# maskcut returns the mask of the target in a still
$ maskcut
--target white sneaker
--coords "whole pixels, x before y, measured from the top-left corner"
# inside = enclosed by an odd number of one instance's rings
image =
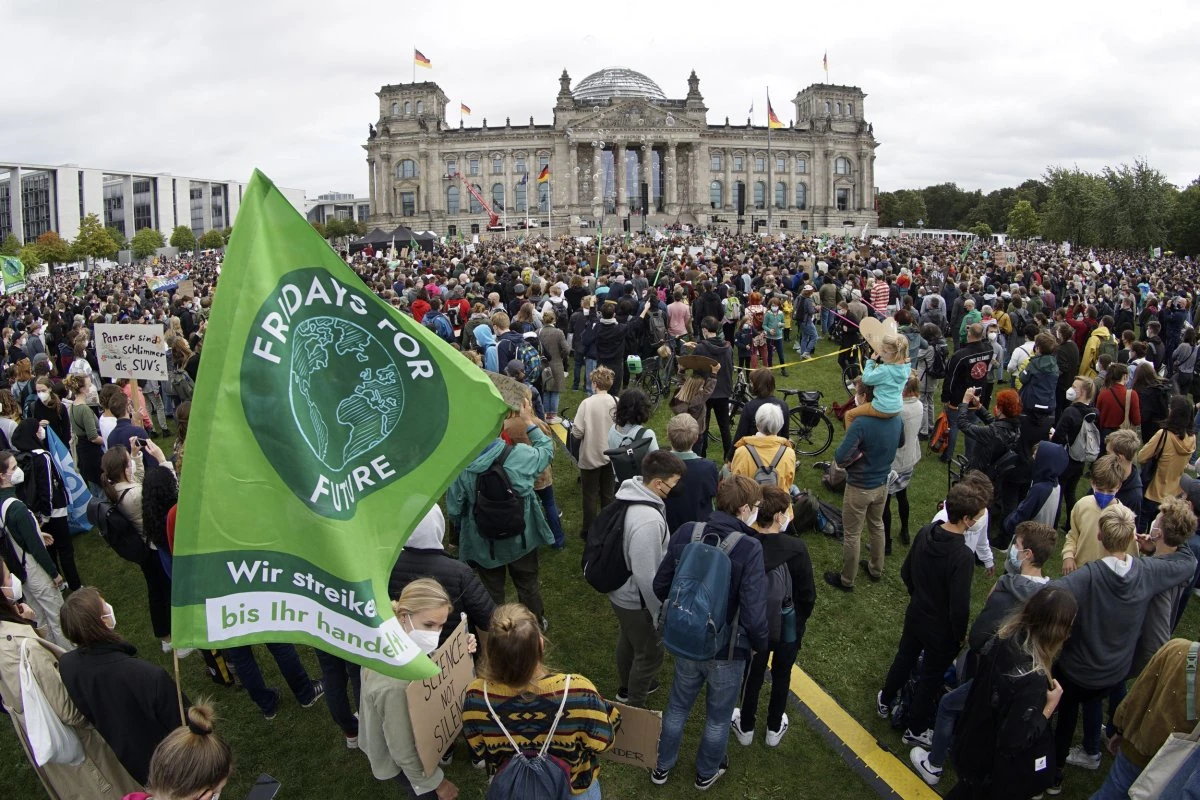
[[[774,731],[768,728],[765,739],[767,747],[777,747],[788,730],[789,726],[789,721],[785,712],[782,717],[781,725],[778,731]]]
[[[932,744],[933,732],[931,728],[920,733],[915,733],[910,729],[906,729],[903,735],[903,741],[906,743],[921,746],[925,748],[931,748]]]
[[[1066,764],[1092,770],[1096,770],[1100,767],[1101,757],[1100,753],[1092,754],[1088,754],[1080,744],[1071,748],[1066,759]]]
[[[928,752],[925,748],[917,746],[911,749],[909,759],[920,777],[930,786],[934,786],[939,783],[942,773],[942,769],[934,767],[930,762],[928,758]]]
[[[735,708],[732,713],[732,729],[738,742],[743,746],[748,746],[752,744],[754,736],[754,730],[747,731],[743,731],[741,727],[741,714],[739,708]]]
[[[162,652],[165,654],[170,654],[174,651],[180,659],[184,659],[195,651],[195,648],[184,648],[180,649],[174,648],[171,642],[162,639],[161,644]]]
[[[345,744],[347,749],[351,750],[355,750],[359,749],[358,738],[357,736],[345,736]]]

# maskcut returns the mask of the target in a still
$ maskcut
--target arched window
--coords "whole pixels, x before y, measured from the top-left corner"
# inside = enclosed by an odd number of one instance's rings
[[[515,186],[514,192],[515,198],[515,208],[516,212],[523,213],[527,211],[527,184],[518,182]]]
[[[801,182],[796,184],[795,201],[795,207],[799,210],[806,210],[807,189],[806,184]]]
[[[831,114],[831,102],[827,100],[824,103],[825,115],[828,116]]]
[[[854,115],[853,104],[852,102],[846,104],[846,115],[851,117]]]
[[[766,205],[766,186],[765,182],[759,181],[754,184],[754,207],[757,209],[765,209]]]
[[[723,184],[720,180],[715,180],[710,183],[710,206],[714,209],[719,209],[723,207]]]
[[[418,177],[418,171],[416,161],[409,159],[403,159],[397,165],[397,177],[403,179],[409,179]]]
[[[787,185],[781,181],[777,183],[775,193],[775,207],[781,209],[786,208],[787,202]]]
[[[840,175],[847,175],[851,174],[851,163],[849,159],[845,157],[838,157],[835,161],[835,174]]]
[[[835,106],[837,116],[841,116],[842,112],[842,106],[840,102],[837,102]]]
[[[460,213],[460,191],[457,185],[452,184],[447,187],[447,215],[456,215]]]
[[[491,194],[491,202],[494,210],[499,211],[504,210],[505,202],[505,196],[504,185],[501,183],[496,183],[492,185]]]
[[[423,101],[418,100],[416,104],[416,112],[418,115],[423,113],[424,109],[423,105]]]
[[[410,101],[405,101],[404,106],[404,113],[406,116],[410,115],[412,110],[412,106]]]
[[[399,106],[398,102],[391,102],[390,112],[392,116],[397,116],[399,113]]]
[[[473,192],[470,196],[470,201],[469,205],[471,214],[477,214],[482,213],[482,206],[476,198]],[[480,188],[478,184],[473,185],[476,192],[480,192]]]

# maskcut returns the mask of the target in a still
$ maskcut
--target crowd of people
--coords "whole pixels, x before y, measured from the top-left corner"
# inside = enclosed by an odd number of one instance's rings
[[[1069,767],[1098,770],[1103,746],[1116,757],[1097,798],[1124,797],[1168,735],[1194,726],[1187,640],[1171,638],[1197,580],[1196,402],[1200,389],[1196,264],[1187,260],[1071,250],[1048,243],[997,245],[932,239],[771,238],[676,232],[664,241],[564,239],[446,244],[401,261],[358,254],[346,262],[383,300],[519,391],[499,434],[478,453],[406,540],[387,586],[401,627],[424,652],[433,653],[463,614],[480,638],[476,679],[463,696],[463,737],[497,797],[601,797],[599,756],[615,742],[623,706],[646,707],[662,686],[665,652],[674,662],[651,783],[663,786],[679,764],[683,728],[702,689],[707,691],[693,787],[706,791],[732,767],[728,742],[754,743],[766,672],[772,672],[762,739],[777,748],[788,732],[788,681],[816,602],[818,584],[800,520],[812,512],[775,384],[789,362],[813,358],[823,335],[840,355],[817,369],[847,366],[859,344],[868,353],[833,461],[845,474],[841,563],[822,574],[831,591],[850,592],[889,573],[894,507],[908,604],[893,660],[875,695],[878,713],[903,733],[914,770],[931,786],[952,766],[955,798],[1028,797],[1062,792]],[[31,671],[54,715],[82,742],[81,760],[36,767],[51,797],[216,798],[232,772],[232,753],[214,729],[210,702],[188,700],[165,671],[141,659],[117,628],[117,613],[73,554],[65,482],[47,451],[50,432],[70,448],[83,480],[133,526],[145,547],[138,557],[153,634],[171,653],[170,606],[174,517],[194,388],[220,262],[205,256],[170,265],[189,274],[193,294],[151,291],[142,273],[120,268],[81,279],[59,273],[3,300],[0,391],[0,698],[34,764],[19,672]],[[320,677],[309,676],[294,645],[266,645],[300,707],[323,699],[348,748],[363,750],[375,779],[398,782],[407,796],[453,800],[460,790],[441,770],[421,766],[403,682],[318,651]],[[617,684],[607,689],[545,663],[548,616],[538,567],[541,549],[566,547],[568,532],[583,536],[582,579],[607,597],[619,632],[612,648]],[[169,349],[167,382],[102,379],[92,325],[132,321],[161,328]],[[267,720],[276,716],[282,693],[266,684],[251,646],[198,653],[217,684],[241,684]],[[910,524],[909,487],[926,445],[946,464],[946,499]],[[577,476],[555,468],[555,430],[564,436],[581,485],[580,530],[566,532],[554,485]],[[655,431],[651,402],[637,380],[644,368],[675,359],[667,425]],[[996,584],[972,623],[972,586],[980,569]],[[751,399],[731,418],[735,371],[746,370]],[[583,393],[572,416],[563,402],[566,391]],[[721,453],[707,457],[713,417]],[[535,772],[552,782],[530,792]],[[1060,552],[1061,577],[1047,566]]]

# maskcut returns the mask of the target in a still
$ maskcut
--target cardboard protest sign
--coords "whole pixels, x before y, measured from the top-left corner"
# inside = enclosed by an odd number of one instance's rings
[[[161,326],[141,324],[109,324],[97,323],[95,327],[97,352],[101,376],[114,379],[127,378],[150,380],[167,380],[166,345]]]
[[[194,282],[191,279],[180,281],[176,289],[175,299],[184,298],[194,298],[195,296]]]
[[[621,718],[620,728],[611,747],[601,754],[603,758],[619,763],[652,770],[657,763],[658,743],[662,725],[662,713],[619,703],[612,703],[620,710]]]
[[[410,683],[407,689],[409,714],[418,752],[426,775],[432,774],[440,759],[462,730],[462,703],[467,687],[474,678],[473,661],[468,652],[468,634],[465,614],[463,619],[450,637],[429,657],[440,670],[438,675]]]

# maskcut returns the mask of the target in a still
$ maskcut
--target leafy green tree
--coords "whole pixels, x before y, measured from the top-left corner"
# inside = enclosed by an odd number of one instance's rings
[[[917,219],[923,219],[926,228],[943,229],[954,229],[982,199],[982,191],[968,192],[961,189],[954,183],[943,183],[920,190],[928,213],[906,220],[906,226],[916,227]]]
[[[129,243],[122,230],[115,226],[110,226],[105,229],[114,243],[118,246],[118,251],[129,249]]]
[[[229,241],[232,234],[233,228],[231,227],[226,227],[222,232],[222,236],[226,245],[227,245]]]
[[[311,224],[314,230],[323,238],[328,238],[325,225],[318,221],[313,221]]]
[[[29,244],[22,247],[16,256],[20,259],[28,271],[37,266],[46,262],[39,247],[35,244]]]
[[[1069,170],[1062,167],[1051,167],[1046,171],[1045,182],[1049,191],[1041,216],[1043,235],[1054,241],[1069,241],[1076,246],[1090,246],[1102,244],[1102,215],[1106,209],[1112,209],[1112,195],[1110,187],[1103,177],[1082,171],[1077,167]]]
[[[85,216],[80,223],[80,230],[71,247],[73,259],[83,260],[89,257],[100,259],[110,259],[116,256],[119,248],[103,226],[95,212]]]
[[[136,259],[143,259],[153,255],[155,251],[165,246],[164,236],[155,228],[143,228],[135,233],[131,241],[133,254]]]
[[[896,225],[902,220],[907,228],[917,228],[917,221],[923,219],[927,222],[925,227],[929,227],[925,201],[921,190],[900,190],[895,193],[895,203]]]
[[[197,242],[197,246],[202,249],[219,249],[225,247],[225,239],[222,232],[214,229],[208,231],[201,235]]]
[[[1170,241],[1177,252],[1188,255],[1200,255],[1200,177],[1179,194],[1172,217]]]
[[[68,263],[71,259],[71,246],[54,231],[48,231],[37,238],[36,243],[42,259],[40,263]]]
[[[196,248],[196,238],[190,227],[185,225],[179,225],[174,228],[170,237],[170,246],[178,249],[181,251],[194,251]]]
[[[977,223],[969,229],[969,232],[978,237],[986,239],[991,237],[993,233],[992,229],[988,223],[982,221]]]
[[[1019,240],[1029,239],[1039,234],[1040,226],[1038,216],[1031,203],[1027,200],[1019,200],[1008,214],[1007,233],[1011,238]]]
[[[21,249],[22,245],[20,240],[14,234],[10,233],[4,239],[0,246],[0,255],[17,256]]]
[[[345,219],[335,218],[328,220],[325,224],[325,236],[327,239],[334,240],[357,234],[357,225],[353,220]]]
[[[354,233],[360,236],[365,235],[368,231],[368,224],[364,221],[360,221],[355,224],[355,229]]]
[[[1150,167],[1145,161],[1137,160],[1132,167],[1123,164],[1116,168],[1106,167],[1101,174],[1110,191],[1107,207],[1101,210],[1105,223],[1102,244],[1133,249],[1145,249],[1163,244],[1166,240],[1179,190],[1168,182],[1164,174]]]

